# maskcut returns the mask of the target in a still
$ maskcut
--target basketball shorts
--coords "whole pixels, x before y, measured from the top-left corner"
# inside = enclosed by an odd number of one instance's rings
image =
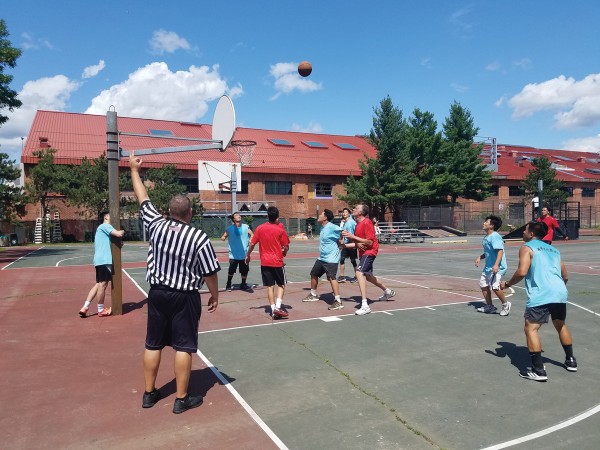
[[[376,257],[371,255],[363,255],[360,259],[357,267],[357,271],[363,273],[363,274],[368,276],[373,275],[373,269],[374,261]]]
[[[103,282],[107,282],[112,280],[113,270],[113,265],[111,264],[106,264],[108,265],[103,265],[95,266],[96,276],[96,282],[98,283]]]
[[[268,287],[276,285],[281,286],[286,285],[286,280],[285,271],[284,267],[279,267],[261,266],[261,273],[262,277],[263,285]]]
[[[553,320],[560,320],[564,322],[566,318],[566,303],[550,303],[548,304],[542,305],[535,307],[526,307],[524,315],[525,319],[530,322],[543,324],[548,323],[549,316]]]
[[[341,252],[340,263],[341,264],[345,264],[345,258],[349,258],[353,266],[356,267],[357,265],[356,261],[357,257],[357,249],[355,248],[342,248]]]
[[[315,262],[313,267],[310,273],[311,277],[313,276],[318,278],[325,274],[326,274],[328,280],[336,279],[337,274],[337,270],[338,264],[336,263],[330,263],[322,261],[318,259]]]
[[[198,346],[198,335],[199,321],[201,314],[201,306],[200,295],[198,291],[181,291],[162,286],[152,286],[149,292],[148,299],[148,315],[145,348],[149,350],[159,350],[168,345],[175,350],[190,353],[196,353]]]
[[[485,288],[487,287],[493,290],[500,290],[500,284],[502,276],[499,272],[495,274],[490,271],[488,272],[482,272],[480,279],[480,288]]]
[[[228,274],[230,275],[234,275],[239,266],[239,268],[240,274],[245,277],[248,274],[249,270],[249,265],[245,263],[245,260],[241,260],[229,259],[229,265]]]

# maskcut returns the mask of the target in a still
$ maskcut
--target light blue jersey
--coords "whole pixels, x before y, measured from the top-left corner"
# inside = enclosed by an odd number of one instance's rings
[[[534,307],[551,303],[567,303],[568,292],[561,273],[561,259],[559,250],[557,248],[547,244],[540,240],[535,239],[523,244],[533,250],[533,255],[530,268],[525,278],[525,286],[528,299],[526,305],[528,307]]]
[[[330,222],[321,229],[320,236],[320,253],[319,260],[329,263],[339,263],[340,259],[340,249],[338,246],[339,239],[341,238],[341,234],[342,228]]]
[[[95,249],[93,262],[94,266],[109,265],[113,263],[110,245],[110,235],[114,228],[113,226],[107,223],[102,223],[97,229],[94,240],[94,249]]]
[[[354,234],[356,226],[356,223],[352,217],[350,216],[344,223],[342,228],[344,231],[348,231],[349,233]],[[348,243],[350,242],[348,238],[344,238],[344,243]]]
[[[485,236],[482,241],[483,250],[485,255],[485,264],[484,273],[492,272],[491,271],[496,262],[498,251],[504,251],[504,242],[501,236],[495,231],[488,235]],[[503,253],[499,267],[499,273],[503,276],[507,270],[507,265],[505,253]]]
[[[249,232],[248,234],[249,226],[246,224],[242,224],[239,228],[234,224],[232,224],[226,228],[229,245],[229,259],[240,260],[245,260],[249,242]]]

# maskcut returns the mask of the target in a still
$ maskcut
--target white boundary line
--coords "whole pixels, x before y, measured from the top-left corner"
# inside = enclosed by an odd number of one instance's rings
[[[483,449],[484,450],[497,450],[520,444],[549,434],[572,425],[585,419],[599,412],[600,412],[600,404],[572,418],[553,426],[528,435]]]
[[[0,270],[3,270],[7,268],[11,265],[27,257],[35,252],[44,248],[44,246],[41,247],[32,251],[12,262],[1,268]]]
[[[276,444],[279,449],[288,450],[288,448],[268,426],[235,389],[223,376],[219,371],[198,349],[197,354],[211,370],[219,380],[229,391],[233,396],[250,416],[271,439]]]
[[[243,398],[223,376],[215,366],[211,363],[209,359],[204,356],[198,348],[196,353],[211,370],[223,385],[239,403],[242,407],[257,424],[277,446],[280,450],[289,450],[288,448],[260,417]],[[148,295],[140,285],[127,273],[125,269],[121,270],[146,297]]]

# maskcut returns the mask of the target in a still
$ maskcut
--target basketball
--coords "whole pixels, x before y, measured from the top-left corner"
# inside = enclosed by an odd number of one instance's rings
[[[312,65],[307,61],[303,61],[299,63],[298,68],[298,72],[300,76],[305,77],[309,76],[311,74],[312,70]]]

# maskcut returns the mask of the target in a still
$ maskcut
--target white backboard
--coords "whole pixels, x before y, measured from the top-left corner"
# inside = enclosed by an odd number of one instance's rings
[[[232,100],[227,95],[223,95],[217,104],[214,115],[212,129],[212,139],[223,142],[222,151],[225,151],[234,135],[236,126],[235,121],[235,112]]]
[[[237,192],[241,192],[241,180],[242,172],[240,163],[207,161],[199,160],[198,165],[199,191],[221,191],[218,184],[231,183],[232,172],[235,171],[237,182]]]

